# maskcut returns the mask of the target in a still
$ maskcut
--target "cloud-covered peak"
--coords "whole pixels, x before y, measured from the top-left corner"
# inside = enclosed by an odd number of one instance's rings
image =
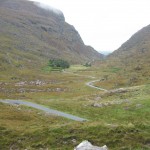
[[[60,11],[60,10],[55,8],[51,6],[40,2],[34,1],[33,1],[36,6],[37,4],[37,6],[47,10],[50,11],[51,11],[59,15],[63,15],[62,11]]]
[[[53,7],[46,3],[45,3],[41,0],[28,0],[26,1],[31,1],[32,2],[37,6],[48,11],[52,12],[58,16],[60,17],[58,18],[60,18],[64,21],[65,20],[64,15],[62,11]]]

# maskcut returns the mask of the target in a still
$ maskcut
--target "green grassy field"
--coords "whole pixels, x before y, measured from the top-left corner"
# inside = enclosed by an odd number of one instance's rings
[[[51,71],[47,68],[41,69],[40,73],[38,72],[23,70],[16,74],[14,79],[14,74],[0,79],[1,86],[0,99],[20,99],[33,102],[40,104],[81,117],[88,119],[90,121],[84,122],[76,122],[63,118],[49,115],[37,110],[23,106],[11,106],[0,103],[0,134],[3,136],[0,139],[0,149],[4,150],[12,148],[13,149],[41,149],[39,148],[54,150],[68,150],[72,149],[77,145],[84,140],[88,140],[93,144],[99,146],[107,145],[110,150],[146,150],[150,149],[150,84],[146,84],[144,83],[136,88],[132,88],[129,90],[122,92],[106,92],[91,88],[85,85],[88,82],[97,79],[103,79],[102,81],[95,83],[96,86],[103,87],[107,89],[119,88],[120,87],[133,87],[125,84],[128,79],[127,76],[123,76],[121,68],[102,68],[86,67],[79,65],[75,65],[63,72],[57,71]],[[120,77],[118,85],[114,86],[114,79],[118,74],[119,72],[123,78]],[[96,77],[92,80],[91,76]]]

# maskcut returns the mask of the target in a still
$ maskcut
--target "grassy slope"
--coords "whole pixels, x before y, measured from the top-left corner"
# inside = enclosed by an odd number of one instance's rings
[[[107,94],[101,91],[94,89],[85,86],[85,83],[93,79],[90,78],[61,72],[42,72],[36,75],[34,71],[31,76],[26,74],[15,80],[7,80],[7,84],[1,84],[1,89],[4,89],[0,94],[1,98],[18,99],[23,99],[45,105],[48,107],[53,108],[89,119],[89,122],[82,123],[78,123],[61,118],[57,118],[50,116],[46,116],[42,113],[38,116],[37,111],[23,107],[20,112],[16,107],[11,107],[0,103],[1,111],[0,123],[1,134],[4,135],[0,143],[2,149],[7,149],[11,147],[23,149],[25,148],[30,149],[48,148],[51,149],[71,149],[83,140],[90,140],[93,144],[101,146],[105,144],[111,149],[117,150],[122,149],[148,150],[150,141],[150,117],[150,113],[149,109],[150,105],[149,100],[150,88],[149,84],[142,86],[138,89],[123,93]],[[69,71],[82,75],[94,75],[98,78],[103,78],[106,74],[106,69],[92,68],[85,69],[85,67],[75,66],[68,70]],[[16,83],[20,81],[34,81],[38,79],[47,83],[41,86],[33,85],[16,86]],[[114,102],[114,104],[100,108],[92,107],[93,103],[106,104],[104,103]],[[113,76],[118,75],[114,73],[119,69],[107,68],[107,72],[112,72]],[[115,103],[126,99],[130,102],[124,102],[119,105]],[[45,89],[45,91],[39,91],[35,92],[29,91],[32,89],[41,90]],[[107,82],[108,87],[112,87],[114,85],[110,82]],[[19,89],[24,89],[24,91],[20,93]],[[96,100],[97,97],[101,97],[102,99]],[[58,88],[62,89],[59,91],[55,90]],[[46,91],[48,89],[52,89],[52,91]],[[76,139],[75,143],[71,140]]]
[[[97,71],[97,68],[101,69],[102,73],[101,74],[102,79],[101,81],[96,83],[95,85],[97,86],[101,86],[105,88],[111,89],[123,87],[128,87],[132,86],[141,85],[148,83],[150,83],[150,67],[148,62],[146,62],[150,59],[146,58],[142,58],[143,60],[143,65],[139,67],[141,67],[141,69],[138,69],[138,65],[134,62],[135,58],[133,61],[133,62],[128,65],[124,65],[119,61],[121,60],[116,61],[109,59],[104,62],[104,64],[100,63],[96,63],[95,65]]]
[[[111,70],[111,74],[112,73],[118,72],[116,79],[112,76],[110,80],[113,80],[114,84],[117,84],[113,86],[120,86],[124,85],[128,86],[137,85],[145,83],[150,83],[150,58],[149,60],[150,54],[150,25],[148,25],[140,30],[136,33],[117,50],[115,51],[107,57],[106,65],[107,63],[110,69],[113,68],[113,70]]]

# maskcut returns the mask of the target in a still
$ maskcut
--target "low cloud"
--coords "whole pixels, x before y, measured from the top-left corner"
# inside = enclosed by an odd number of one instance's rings
[[[49,5],[42,2],[42,0],[28,0],[26,1],[30,1],[34,2],[35,5],[46,10],[51,11],[59,15],[62,15],[63,14],[61,10],[60,12],[60,10],[53,7]]]

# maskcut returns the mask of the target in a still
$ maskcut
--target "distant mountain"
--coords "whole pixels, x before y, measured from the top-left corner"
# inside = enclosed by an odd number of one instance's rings
[[[110,54],[112,52],[106,51],[101,51],[100,53],[106,56]]]
[[[5,69],[9,66],[13,67],[29,67],[41,65],[47,62],[51,58],[61,58],[67,60],[72,63],[84,63],[88,61],[97,60],[101,59],[102,55],[89,46],[85,46],[79,34],[73,26],[66,23],[63,13],[60,11],[49,8],[45,9],[39,7],[40,4],[33,2],[25,0],[0,0],[0,65],[1,69]]]

